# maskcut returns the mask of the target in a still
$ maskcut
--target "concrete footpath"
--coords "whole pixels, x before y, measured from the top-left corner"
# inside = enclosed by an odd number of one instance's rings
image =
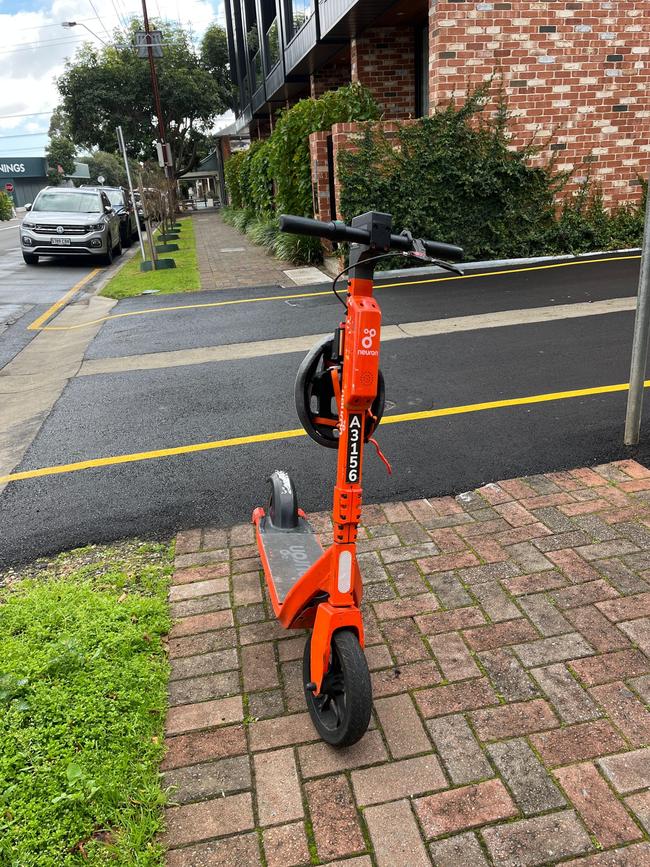
[[[633,461],[510,480],[455,497],[365,506],[359,546],[365,588],[364,619],[375,702],[371,729],[358,745],[338,753],[319,741],[305,710],[300,668],[305,635],[282,631],[272,618],[250,525],[188,531],[178,535],[170,602],[175,623],[169,641],[172,670],[164,776],[174,792],[167,814],[167,867],[293,867],[311,864],[388,867],[574,864],[583,867],[641,867],[650,861],[650,471]],[[331,527],[328,515],[316,514],[311,519],[327,543]]]

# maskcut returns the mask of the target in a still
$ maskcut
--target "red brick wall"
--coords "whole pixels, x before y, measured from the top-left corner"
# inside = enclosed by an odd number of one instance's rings
[[[533,135],[543,148],[538,159],[543,162],[555,152],[559,169],[574,169],[578,180],[583,177],[589,163],[609,202],[636,199],[639,193],[637,176],[648,172],[650,157],[650,0],[585,0],[578,2],[563,0],[517,0],[510,2],[430,2],[430,106],[446,102],[453,96],[462,97],[469,85],[478,83],[501,71],[514,118],[511,126],[516,144],[530,141]],[[553,136],[553,145],[544,141]]]
[[[327,139],[330,132],[316,132],[309,136],[310,157],[311,162],[312,189],[314,194],[315,218],[327,221],[331,220],[329,177],[327,150]]]
[[[351,79],[368,87],[388,118],[413,116],[415,112],[415,31],[409,27],[375,27],[365,31],[362,36],[351,40]]]
[[[351,70],[350,51],[346,50],[328,63],[326,66],[310,75],[310,97],[315,98],[320,96],[328,90],[334,90],[349,84],[351,80]]]

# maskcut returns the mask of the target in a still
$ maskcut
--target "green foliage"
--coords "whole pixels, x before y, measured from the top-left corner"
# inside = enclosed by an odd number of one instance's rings
[[[109,44],[100,49],[88,43],[82,46],[56,82],[62,101],[57,110],[57,125],[64,128],[77,146],[110,151],[115,148],[115,126],[122,125],[129,154],[137,160],[153,157],[157,132],[148,60],[139,58],[133,47],[134,32],[142,28],[142,21],[131,20],[128,42],[118,30]],[[190,170],[197,162],[202,142],[209,136],[216,117],[230,107],[230,86],[223,68],[218,66],[219,52],[211,36],[201,54],[196,53],[188,33],[181,26],[168,22],[155,22],[156,28],[162,31],[165,43],[162,57],[156,62],[158,73],[161,102],[168,140],[171,145],[176,175]]]
[[[68,138],[64,136],[55,135],[51,137],[46,150],[46,157],[48,164],[48,178],[51,185],[58,185],[63,180],[65,175],[70,175],[74,173],[75,169],[75,158],[76,148],[73,142]]]
[[[123,159],[120,155],[103,151],[96,151],[89,156],[80,157],[79,162],[88,164],[90,175],[90,183],[98,183],[98,177],[103,176],[105,186],[127,186],[127,178]],[[130,167],[134,184],[137,183],[137,173],[140,169],[140,165],[130,160]]]
[[[280,114],[273,133],[269,139],[270,153],[269,159],[271,174],[275,181],[277,208],[279,212],[305,216],[313,216],[311,173],[309,150],[309,135],[314,132],[328,130],[337,123],[378,119],[379,110],[370,92],[359,84],[354,83],[334,91],[328,91],[317,99],[304,99]]]
[[[280,114],[273,132],[268,139],[252,143],[249,150],[236,153],[225,163],[224,170],[232,211],[224,213],[224,219],[243,232],[254,219],[267,222],[278,213],[290,213],[302,216],[313,216],[313,208],[309,146],[309,135],[315,131],[329,130],[334,123],[376,119],[380,113],[369,91],[355,83],[335,91],[329,91],[317,99],[304,99]],[[272,243],[265,244],[281,258],[298,263],[320,262],[323,250],[318,240],[278,234],[276,230]],[[258,237],[257,228],[253,234]]]
[[[643,190],[641,200],[637,203],[619,205],[609,210],[604,205],[600,189],[588,178],[577,192],[563,201],[557,218],[554,222],[547,243],[548,248],[553,252],[563,252],[578,253],[593,250],[608,250],[639,245],[643,236],[647,189],[647,182],[642,182]]]
[[[568,174],[556,172],[552,163],[542,167],[529,164],[536,150],[531,146],[512,151],[509,147],[507,108],[502,98],[494,117],[483,116],[490,89],[489,82],[471,93],[462,108],[451,104],[416,124],[400,126],[396,136],[389,138],[382,129],[369,124],[356,152],[342,151],[339,158],[342,215],[345,220],[371,209],[391,213],[396,230],[407,228],[415,235],[463,245],[469,259],[486,259],[593,250],[639,244],[644,212],[637,206],[621,207],[608,214],[597,189],[587,180],[578,194],[565,198],[559,208],[556,202],[568,179]]]
[[[207,28],[201,41],[200,54],[203,65],[211,74],[218,88],[222,103],[229,108],[233,108],[233,86],[230,78],[229,67],[229,58],[227,34],[224,28],[216,24],[212,24]]]
[[[224,173],[231,207],[238,210],[244,206],[244,192],[241,186],[241,175],[243,163],[247,158],[247,151],[239,151],[231,155],[224,165]],[[224,219],[225,217],[225,208],[224,210]]]
[[[10,220],[12,216],[13,204],[12,198],[4,191],[0,191],[0,221],[6,221]]]
[[[117,548],[87,548],[56,558],[2,594],[0,620],[0,865],[27,867],[126,864],[160,867],[164,859],[155,835],[161,830],[163,796],[157,767],[162,756],[168,665],[163,641],[170,624],[165,597],[173,564],[169,547],[157,544],[127,543]]]
[[[270,250],[273,250],[279,231],[278,222],[277,218],[268,218],[262,217],[257,219],[253,219],[246,227],[246,233],[255,245],[263,246]]]
[[[307,265],[321,263],[323,256],[323,251],[320,239],[306,236],[277,232],[273,247],[273,252],[278,258],[297,264]]]

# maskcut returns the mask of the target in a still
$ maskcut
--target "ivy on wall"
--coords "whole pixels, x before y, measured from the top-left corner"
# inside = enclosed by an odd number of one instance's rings
[[[391,137],[378,126],[368,124],[355,151],[342,151],[339,155],[338,171],[341,184],[341,209],[344,220],[371,209],[391,213],[395,230],[410,229],[414,235],[460,244],[473,259],[503,258],[604,249],[641,243],[644,203],[620,206],[608,212],[596,185],[588,177],[576,194],[564,194],[570,174],[556,171],[552,160],[544,166],[531,166],[531,158],[538,153],[534,144],[513,151],[509,146],[507,104],[502,96],[492,116],[484,112],[491,85],[490,81],[469,94],[465,103],[459,107],[453,103],[415,124],[401,125]]]
[[[224,171],[232,209],[237,212],[225,211],[226,219],[255,238],[260,238],[282,258],[298,262],[317,262],[322,256],[322,247],[317,239],[277,234],[277,214],[284,213],[313,217],[309,135],[313,132],[327,130],[337,123],[378,119],[379,110],[370,93],[357,83],[328,92],[317,99],[303,99],[279,115],[273,132],[268,139],[253,143],[248,151],[235,153],[225,164]],[[275,234],[270,226],[275,223]]]

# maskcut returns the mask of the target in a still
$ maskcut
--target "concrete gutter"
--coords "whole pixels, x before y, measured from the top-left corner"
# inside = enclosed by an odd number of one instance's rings
[[[515,269],[529,265],[546,264],[557,262],[577,261],[599,257],[632,254],[640,254],[640,248],[625,249],[609,251],[597,251],[577,255],[545,256],[509,259],[475,261],[457,264],[464,271],[470,271],[492,269],[511,268]],[[450,273],[436,266],[425,266],[412,268],[396,269],[376,272],[375,279],[393,279],[406,277],[433,276]]]
[[[471,272],[476,270],[518,268],[532,265],[577,261],[601,257],[636,254],[640,255],[640,248],[627,248],[618,250],[604,251],[597,251],[575,255],[566,254],[557,256],[545,256],[492,260],[471,261],[457,264],[464,272]],[[390,280],[411,277],[415,278],[431,276],[448,275],[447,271],[436,266],[428,266],[386,270],[375,272],[375,280]],[[326,258],[322,267],[327,276],[336,276],[339,272],[338,259],[331,256]]]

